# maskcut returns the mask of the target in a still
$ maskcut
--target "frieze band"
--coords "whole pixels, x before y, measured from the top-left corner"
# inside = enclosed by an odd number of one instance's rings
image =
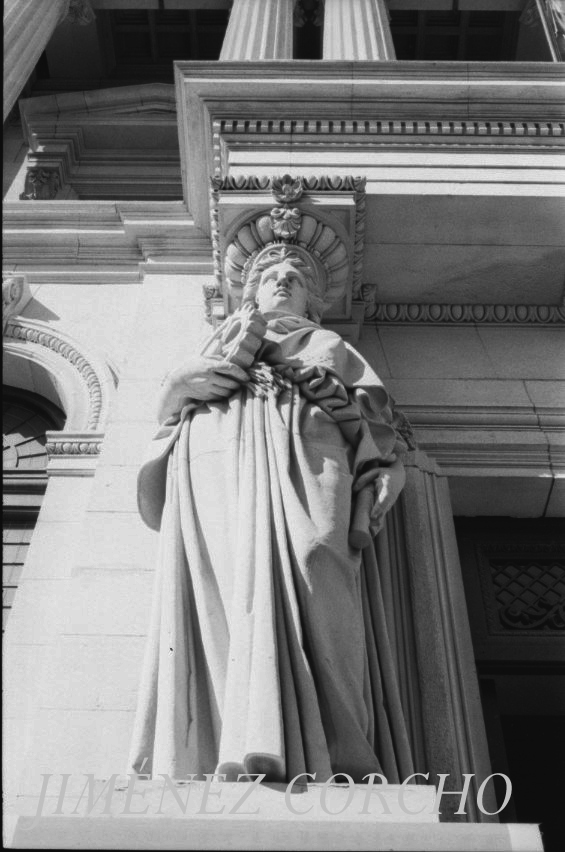
[[[472,324],[488,324],[545,325],[560,326],[565,324],[565,307],[549,305],[529,305],[437,304],[387,303],[368,305],[365,319],[376,323],[399,324],[449,324],[453,325]]]

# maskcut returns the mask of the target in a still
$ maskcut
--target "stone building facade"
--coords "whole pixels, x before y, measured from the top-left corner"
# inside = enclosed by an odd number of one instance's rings
[[[163,374],[198,350],[211,325],[229,310],[217,281],[225,235],[242,210],[269,205],[273,177],[308,177],[311,208],[338,221],[349,246],[352,273],[349,297],[324,321],[361,351],[396,399],[410,446],[406,489],[379,538],[389,624],[417,768],[432,785],[448,774],[445,790],[462,790],[466,774],[473,774],[467,814],[458,813],[458,796],[444,796],[440,823],[427,826],[436,848],[539,848],[536,831],[525,824],[541,823],[549,851],[559,848],[555,768],[551,757],[565,713],[564,537],[558,523],[564,508],[563,414],[565,221],[562,162],[564,139],[564,9],[557,0],[134,0],[7,0],[5,4],[3,299],[6,655],[4,734],[8,806],[16,845],[28,845],[20,813],[35,813],[43,775],[54,776],[46,798],[53,812],[66,775],[69,801],[79,798],[87,772],[99,782],[124,771],[149,615],[157,537],[137,516],[136,473],[155,428],[155,401]],[[478,808],[476,791],[493,772],[513,779],[513,800],[496,816],[505,792],[491,781]],[[70,821],[40,827],[72,847]],[[159,842],[157,819],[134,828]],[[92,847],[106,829],[91,821]],[[387,849],[411,828],[399,826]]]

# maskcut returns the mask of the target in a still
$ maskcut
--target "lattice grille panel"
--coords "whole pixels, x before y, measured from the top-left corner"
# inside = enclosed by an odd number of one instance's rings
[[[546,631],[565,630],[565,561],[554,559],[507,559],[491,558],[489,561],[500,623],[504,628],[515,630],[541,630]]]

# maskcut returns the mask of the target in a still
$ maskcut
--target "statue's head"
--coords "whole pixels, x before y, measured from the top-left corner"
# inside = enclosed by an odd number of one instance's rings
[[[251,266],[243,292],[242,303],[253,302],[263,313],[274,312],[284,312],[306,317],[316,322],[320,321],[324,307],[322,282],[322,278],[315,259],[305,250],[295,245],[271,245],[258,253]]]

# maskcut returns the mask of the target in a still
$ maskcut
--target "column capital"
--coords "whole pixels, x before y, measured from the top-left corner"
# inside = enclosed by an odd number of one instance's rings
[[[88,25],[94,21],[96,17],[91,4],[90,0],[65,0],[65,7],[62,12],[61,18],[61,22],[64,21],[82,26]]]
[[[436,461],[428,456],[426,452],[419,449],[414,450],[410,450],[403,458],[403,463],[406,468],[416,468],[423,473],[427,473],[442,477],[444,475]]]

